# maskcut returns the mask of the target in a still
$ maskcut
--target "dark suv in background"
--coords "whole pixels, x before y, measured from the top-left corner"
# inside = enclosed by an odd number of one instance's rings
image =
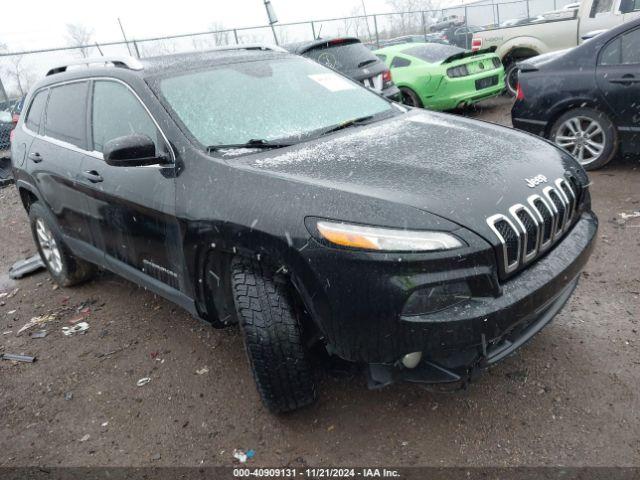
[[[96,266],[111,270],[163,296],[217,328],[239,323],[260,395],[270,410],[283,413],[313,402],[316,395],[311,352],[328,354],[365,366],[371,388],[401,380],[424,382],[465,382],[481,369],[509,355],[546,325],[568,300],[591,253],[597,228],[584,170],[568,153],[535,137],[496,125],[417,109],[409,110],[316,63],[270,48],[239,48],[145,59],[102,58],[53,69],[30,92],[11,147],[16,186],[29,217],[37,248],[56,283],[67,287],[90,278]]]
[[[399,101],[401,97],[399,89],[394,85],[390,71],[358,38],[330,38],[285,45],[284,48],[293,53],[312,59],[325,66],[340,72],[388,98]]]

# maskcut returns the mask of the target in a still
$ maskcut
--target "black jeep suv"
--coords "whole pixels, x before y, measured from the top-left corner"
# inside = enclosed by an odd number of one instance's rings
[[[547,324],[567,301],[590,254],[597,229],[583,168],[566,152],[536,137],[487,123],[421,110],[409,110],[308,59],[259,46],[142,60],[104,58],[51,70],[29,95],[11,147],[16,185],[28,214],[38,249],[55,281],[66,287],[89,278],[96,266],[113,271],[169,299],[217,328],[239,323],[258,388],[264,402],[274,413],[292,410],[312,402],[316,395],[309,352],[324,352],[366,366],[370,386],[383,386],[393,381],[460,382],[511,353]]]

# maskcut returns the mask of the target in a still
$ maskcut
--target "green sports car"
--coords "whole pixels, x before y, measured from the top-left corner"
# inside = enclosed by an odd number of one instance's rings
[[[500,94],[504,89],[505,72],[500,59],[494,52],[495,48],[472,52],[454,46],[430,43],[411,43],[383,48],[374,52],[391,70],[393,81],[401,90],[403,104],[439,110],[449,110],[476,102]]]

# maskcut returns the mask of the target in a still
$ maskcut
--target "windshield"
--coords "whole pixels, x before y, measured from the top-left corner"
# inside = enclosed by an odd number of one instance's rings
[[[192,136],[203,146],[242,144],[254,139],[269,141],[301,136],[359,118],[376,115],[391,111],[391,104],[363,87],[316,63],[299,57],[222,65],[218,67],[162,79],[160,83],[161,94]]]
[[[423,45],[414,46],[403,51],[404,54],[410,55],[430,63],[438,63],[455,54],[466,51],[464,49],[450,45],[436,44],[421,44]]]
[[[351,43],[331,44],[314,48],[304,53],[303,55],[317,61],[319,63],[342,72],[353,70],[368,65],[377,61],[376,57],[360,42]]]

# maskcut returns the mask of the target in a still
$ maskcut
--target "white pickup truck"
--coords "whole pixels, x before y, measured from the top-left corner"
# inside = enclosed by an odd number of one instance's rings
[[[581,0],[579,8],[553,11],[543,14],[544,20],[537,16],[530,24],[495,28],[481,31],[474,34],[472,41],[472,51],[495,46],[505,68],[507,88],[515,96],[517,84],[517,62],[537,55],[577,46],[583,37],[596,30],[605,30],[640,16],[640,0]]]

